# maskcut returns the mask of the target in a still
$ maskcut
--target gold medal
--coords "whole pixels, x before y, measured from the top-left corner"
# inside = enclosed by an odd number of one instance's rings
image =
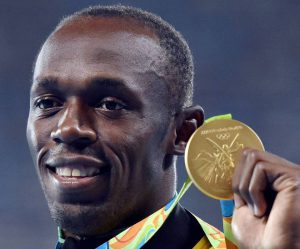
[[[205,194],[215,199],[224,200],[233,199],[232,184],[232,177],[236,166],[241,156],[243,148],[247,147],[260,150],[264,150],[262,142],[253,130],[249,127],[241,122],[230,119],[219,119],[207,123],[197,129],[190,139],[187,145],[185,155],[185,161],[186,169],[190,178],[197,188]]]

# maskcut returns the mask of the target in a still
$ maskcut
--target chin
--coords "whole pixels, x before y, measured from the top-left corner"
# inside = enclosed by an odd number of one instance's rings
[[[116,212],[107,205],[102,205],[80,204],[67,204],[48,201],[48,203],[51,215],[57,226],[68,232],[76,235],[85,237],[106,234],[110,233],[116,229],[119,221],[117,212]]]

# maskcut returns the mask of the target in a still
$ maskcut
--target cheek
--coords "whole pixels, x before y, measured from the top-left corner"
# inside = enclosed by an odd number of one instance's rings
[[[47,142],[49,142],[51,131],[49,127],[51,127],[49,122],[41,122],[38,120],[33,120],[33,119],[29,117],[27,125],[27,131],[26,133],[27,137],[27,141],[32,155],[34,160],[35,160],[36,155],[43,147]]]
[[[36,128],[33,121],[30,119],[29,118],[27,125],[27,129],[26,133],[27,137],[27,140],[31,154],[34,164],[38,174],[38,176],[43,187],[43,182],[41,177],[40,170],[38,166],[38,153],[40,149],[38,141],[39,141],[38,135],[36,131]]]
[[[159,151],[161,155],[161,130],[156,128],[156,126],[151,126],[145,122],[135,122],[137,123],[126,126],[118,127],[112,125],[109,130],[105,133],[103,133],[105,140],[113,146],[118,152],[121,157],[126,157],[126,161],[127,161],[131,164],[130,167],[134,167],[135,164],[144,163],[149,160],[158,159],[157,157],[161,157],[158,152]]]
[[[26,137],[27,135],[27,141],[32,155],[34,155],[35,150],[36,152],[37,142],[37,138],[33,122],[31,118],[29,117],[27,124]]]
[[[152,143],[156,135],[156,131],[145,123],[143,122],[135,122],[137,123],[133,123],[120,126],[113,126],[115,125],[110,126],[106,133],[103,134],[103,136],[107,136],[107,139],[110,139],[112,143],[118,144],[130,148],[140,148]]]

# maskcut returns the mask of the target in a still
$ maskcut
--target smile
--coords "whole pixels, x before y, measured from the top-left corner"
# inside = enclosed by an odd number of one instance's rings
[[[67,177],[90,177],[98,175],[106,172],[109,168],[106,163],[102,160],[93,157],[78,155],[80,156],[74,155],[67,155],[62,157],[52,157],[46,161],[46,167],[56,174],[60,176]]]
[[[92,177],[100,174],[105,172],[107,169],[107,167],[101,169],[92,167],[76,166],[74,167],[70,166],[68,167],[64,167],[54,168],[54,171],[57,175],[65,177]]]
[[[66,155],[62,157],[56,157],[54,156],[48,159],[45,164],[49,174],[51,181],[57,188],[57,190],[65,192],[74,191],[86,191],[92,188],[97,188],[100,190],[107,181],[107,177],[110,170],[110,166],[102,160],[93,157],[80,155]]]

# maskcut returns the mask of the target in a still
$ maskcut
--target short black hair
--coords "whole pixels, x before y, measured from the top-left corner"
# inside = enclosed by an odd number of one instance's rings
[[[160,45],[166,52],[167,61],[167,65],[164,66],[164,71],[170,93],[171,101],[173,107],[175,111],[191,105],[192,103],[193,89],[194,67],[192,55],[188,45],[186,41],[183,37],[175,28],[158,16],[154,14],[135,7],[120,5],[116,5],[106,6],[98,5],[86,8],[74,13],[69,16],[63,18],[54,31],[54,32],[73,20],[78,18],[93,17],[109,17],[132,18],[140,24],[153,30],[159,39]]]

